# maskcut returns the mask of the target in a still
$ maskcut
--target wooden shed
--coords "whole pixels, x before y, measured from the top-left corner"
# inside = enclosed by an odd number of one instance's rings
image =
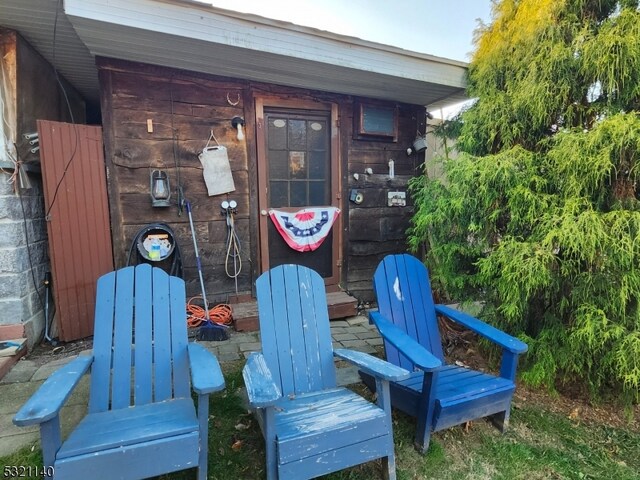
[[[99,99],[101,107],[114,259],[116,268],[131,260],[136,234],[147,226],[161,222],[172,229],[180,249],[189,296],[200,293],[195,252],[184,201],[190,201],[207,294],[213,302],[251,296],[255,278],[265,270],[282,263],[298,263],[312,267],[324,277],[328,292],[346,292],[362,303],[372,300],[371,278],[376,265],[385,254],[406,251],[406,233],[413,210],[406,182],[420,173],[425,153],[406,153],[418,135],[426,134],[428,109],[464,100],[466,64],[274,20],[223,10],[189,0],[65,0],[62,23],[70,27],[96,64],[98,81],[86,89],[90,101]],[[271,214],[275,209],[296,218],[325,224],[324,212],[337,217],[321,245],[312,251],[298,252],[284,239]],[[224,146],[233,184],[231,192],[209,195],[199,156],[208,144]],[[168,207],[152,207],[149,176],[160,170],[168,177],[171,194]],[[240,257],[229,256],[229,221],[220,207],[231,200],[237,204],[232,220],[241,246]],[[66,78],[94,82],[93,78],[69,67]],[[316,208],[311,215],[294,217],[301,209]],[[243,126],[243,135],[238,136],[238,122]]]

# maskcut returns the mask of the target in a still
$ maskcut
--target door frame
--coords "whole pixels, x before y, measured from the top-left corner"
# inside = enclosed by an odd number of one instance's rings
[[[268,188],[267,184],[268,170],[266,160],[266,133],[264,111],[270,107],[287,109],[324,111],[330,113],[331,192],[331,205],[340,208],[341,212],[332,228],[333,233],[332,252],[332,276],[324,278],[326,286],[330,289],[337,289],[341,278],[342,258],[343,219],[342,196],[342,177],[340,155],[340,140],[338,115],[339,109],[337,104],[332,102],[322,102],[306,99],[295,99],[269,95],[255,95],[255,102],[257,163],[258,207],[258,249],[260,273],[267,271],[269,267],[269,249],[267,232],[269,217],[263,213],[268,199]]]

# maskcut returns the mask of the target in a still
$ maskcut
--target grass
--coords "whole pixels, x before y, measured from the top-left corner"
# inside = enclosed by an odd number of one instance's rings
[[[610,479],[623,480],[640,479],[640,433],[598,424],[580,424],[562,415],[547,410],[545,406],[520,402],[511,415],[510,428],[504,436],[483,419],[473,422],[467,432],[463,427],[456,427],[433,434],[428,454],[422,456],[413,449],[415,421],[402,413],[394,412],[394,430],[398,480],[431,479],[445,480],[450,479]],[[224,393],[216,394],[211,401],[209,460],[209,478],[221,480],[232,479],[264,479],[264,447],[259,427],[243,406],[241,394],[242,380],[241,373],[242,363],[224,364],[227,387]],[[382,478],[381,462],[371,462],[324,477],[328,480],[369,480]],[[0,470],[6,465],[41,465],[41,457],[38,445],[34,449],[26,448],[8,457],[0,458]],[[159,477],[163,480],[195,479],[195,469]],[[360,393],[367,394],[362,388],[356,387]]]

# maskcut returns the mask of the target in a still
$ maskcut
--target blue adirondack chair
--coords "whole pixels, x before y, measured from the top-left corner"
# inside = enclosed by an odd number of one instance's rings
[[[251,353],[243,372],[251,407],[256,415],[265,438],[267,479],[308,479],[382,457],[385,478],[395,479],[395,462],[389,394],[389,381],[397,381],[408,377],[409,371],[363,353],[344,349],[333,352],[324,282],[316,272],[305,267],[293,265],[281,265],[261,275],[256,282],[262,353]],[[339,358],[353,363],[373,377],[380,392],[376,406],[348,389],[337,386],[333,354]]]
[[[393,406],[417,418],[416,449],[425,453],[429,444],[430,433],[478,418],[490,416],[495,424],[503,431],[507,428],[511,401],[515,388],[515,380],[518,356],[527,351],[527,344],[471,316],[443,305],[434,305],[427,269],[417,258],[404,254],[386,256],[376,269],[373,280],[379,311],[370,313],[370,320],[376,325],[384,340],[387,361],[415,372],[409,378],[391,383],[391,401]],[[500,376],[445,363],[436,314],[442,315],[486,338],[503,348]],[[373,391],[377,387],[366,373],[361,373],[363,380]]]
[[[217,359],[199,344],[187,343],[184,281],[143,263],[106,274],[98,279],[93,356],[80,356],[51,375],[14,417],[14,423],[21,426],[38,424],[40,428],[44,465],[55,469],[55,478],[67,480],[80,479],[139,479],[197,466],[199,480],[207,479],[208,412],[209,394],[224,388],[224,381]],[[83,375],[91,370],[88,413],[63,443],[61,440],[59,411]],[[191,368],[191,385],[198,396],[197,413],[190,392],[189,369]]]

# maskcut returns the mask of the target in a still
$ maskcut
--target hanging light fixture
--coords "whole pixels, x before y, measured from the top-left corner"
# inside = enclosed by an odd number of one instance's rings
[[[244,118],[238,116],[234,116],[231,122],[233,128],[237,129],[237,140],[240,141],[244,140],[245,136],[244,135],[243,128],[245,124],[245,122]]]
[[[150,175],[150,193],[152,201],[152,207],[169,207],[170,189],[169,179],[167,173],[163,170],[153,170]]]

